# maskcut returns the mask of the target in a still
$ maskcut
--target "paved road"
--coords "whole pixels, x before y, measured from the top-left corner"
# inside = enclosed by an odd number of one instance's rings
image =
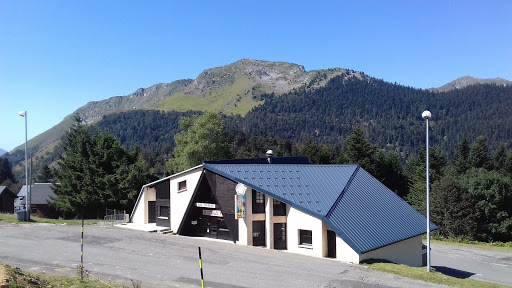
[[[484,281],[494,282],[512,286],[512,252],[503,252],[481,249],[477,249],[459,246],[431,244],[432,258],[431,264],[438,271],[455,277],[464,278],[468,278]]]
[[[443,287],[370,270],[362,266],[342,263],[334,260],[304,256],[286,252],[238,245],[223,241],[215,241],[202,238],[193,238],[143,232],[113,227],[85,226],[84,267],[94,275],[104,280],[131,286],[131,279],[140,281],[143,287],[200,287],[200,277],[197,246],[202,248],[205,283],[207,287],[218,288],[267,287],[311,287],[315,288],[354,287]],[[80,262],[80,226],[44,225],[45,224],[29,225],[0,223],[0,261],[29,270],[57,274],[75,275],[75,268]]]

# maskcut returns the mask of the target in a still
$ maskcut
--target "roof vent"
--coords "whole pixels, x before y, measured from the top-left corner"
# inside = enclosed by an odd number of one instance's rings
[[[267,159],[269,164],[271,164],[271,158],[273,157],[274,153],[272,150],[268,150],[266,153]]]

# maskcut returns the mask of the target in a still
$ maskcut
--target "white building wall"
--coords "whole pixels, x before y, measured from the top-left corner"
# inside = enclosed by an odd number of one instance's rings
[[[239,244],[253,246],[252,221],[266,220],[266,247],[273,249],[273,223],[287,223],[287,250],[291,252],[318,257],[326,257],[328,252],[327,237],[327,230],[331,230],[323,221],[287,205],[287,216],[273,216],[273,198],[265,194],[266,204],[266,214],[252,214],[252,189],[247,187],[246,194],[245,218],[238,220]],[[421,235],[359,255],[337,235],[336,240],[336,260],[358,264],[365,259],[384,259],[397,263],[417,267],[422,266],[422,242]],[[171,230],[177,231],[182,221],[187,208],[203,171],[200,167],[181,174],[170,180]],[[134,210],[133,223],[148,223],[148,201],[156,201],[156,189],[145,187],[138,204]],[[312,246],[299,245],[299,230],[312,230]],[[182,181],[187,181],[187,189],[178,193],[178,184]]]
[[[360,260],[360,255],[356,252],[344,241],[338,236],[336,236],[336,259],[345,262],[359,264]]]
[[[146,200],[145,199],[146,194],[145,192],[147,188],[145,186],[140,192],[141,194],[136,207],[134,207],[134,210],[132,214],[132,223],[139,224],[144,224],[144,218],[145,220],[144,214],[145,214],[147,210],[145,207]]]
[[[270,249],[274,249],[274,240],[273,217],[273,198],[267,195],[265,195],[265,223],[266,229],[265,233],[266,239],[266,247]]]
[[[360,261],[368,259],[383,259],[391,261],[395,263],[408,265],[414,267],[422,267],[422,240],[421,235],[415,237],[405,240],[365,253],[360,256]]]
[[[324,257],[324,237],[324,233],[325,235],[323,221],[287,205],[287,250],[296,253],[319,257]],[[299,245],[299,230],[312,230],[312,245],[310,246]]]
[[[188,171],[170,179],[170,206],[171,212],[170,227],[172,231],[177,231],[180,226],[184,216],[187,208],[195,190],[200,178],[203,171],[202,167],[198,167],[198,168]],[[186,189],[178,192],[178,183],[182,181],[186,181]]]

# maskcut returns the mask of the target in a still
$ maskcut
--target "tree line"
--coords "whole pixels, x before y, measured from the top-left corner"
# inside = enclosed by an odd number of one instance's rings
[[[448,159],[453,159],[458,144],[465,134],[471,143],[480,135],[484,136],[491,151],[495,151],[502,142],[507,149],[512,148],[512,117],[502,117],[509,114],[508,107],[512,107],[512,86],[502,86],[491,84],[480,84],[444,92],[417,89],[383,81],[363,75],[359,78],[343,75],[334,77],[323,87],[317,87],[313,89],[299,88],[282,95],[273,93],[261,95],[264,103],[254,108],[245,115],[221,115],[228,134],[239,134],[249,138],[253,137],[264,136],[286,139],[298,143],[304,143],[310,140],[323,144],[342,146],[345,140],[356,129],[361,129],[366,137],[380,149],[397,151],[403,161],[418,154],[418,148],[424,145],[424,130],[421,112],[427,109],[433,112],[432,123],[433,127],[432,140]],[[174,145],[174,135],[180,131],[179,120],[182,116],[188,117],[203,113],[199,111],[177,112],[150,111],[136,110],[102,116],[104,117],[96,124],[100,130],[108,131],[118,139],[123,147],[130,149],[136,145],[145,154],[145,158],[155,166],[155,171],[162,171]],[[44,166],[55,162],[62,152],[59,145],[52,151],[48,151],[39,159],[35,159],[34,172]],[[7,156],[10,162],[17,165],[23,161],[25,155],[21,149]],[[29,147],[29,155],[36,152]],[[14,176],[21,178],[20,172]]]
[[[174,173],[201,164],[204,159],[212,160],[243,156],[262,157],[267,148],[276,150],[278,156],[300,155],[307,156],[312,164],[358,164],[422,213],[426,215],[426,148],[419,149],[418,156],[412,157],[403,165],[399,154],[393,151],[380,149],[366,139],[361,129],[355,129],[351,135],[345,139],[343,147],[335,147],[328,144],[320,144],[312,140],[299,144],[287,140],[265,136],[247,138],[239,134],[230,136],[223,131],[224,127],[220,116],[212,113],[206,113],[205,115],[182,119],[180,123],[183,130],[175,136],[176,148],[174,156],[168,163],[168,173]],[[439,227],[438,234],[447,237],[458,237],[471,240],[512,242],[512,151],[501,144],[494,154],[490,154],[485,138],[481,135],[471,145],[464,135],[459,145],[453,160],[449,162],[439,147],[431,147],[429,166],[431,193],[431,218]]]
[[[418,148],[419,152],[403,164],[400,154],[392,150],[384,150],[372,144],[361,129],[356,129],[338,146],[319,143],[311,139],[301,143],[286,139],[266,135],[252,136],[228,133],[221,115],[208,112],[201,115],[181,118],[179,122],[180,131],[174,135],[175,148],[169,151],[169,158],[163,161],[164,173],[168,175],[199,165],[205,160],[240,158],[262,158],[266,150],[274,149],[276,156],[306,155],[312,164],[358,164],[422,213],[426,214],[426,181],[425,148]],[[450,161],[438,146],[431,147],[430,158],[431,210],[432,221],[439,226],[438,234],[447,237],[459,237],[471,240],[512,242],[512,150],[501,143],[494,153],[490,153],[485,139],[482,135],[471,144],[464,135],[453,157]],[[67,134],[62,146],[63,152],[54,170],[46,167],[36,176],[42,178],[53,177],[56,196],[53,203],[57,209],[69,216],[78,214],[93,217],[107,207],[131,211],[142,186],[156,179],[144,155],[139,149],[126,150],[114,136],[107,132],[85,126],[78,117],[74,126]],[[0,158],[0,179],[11,182],[13,177],[7,158]]]

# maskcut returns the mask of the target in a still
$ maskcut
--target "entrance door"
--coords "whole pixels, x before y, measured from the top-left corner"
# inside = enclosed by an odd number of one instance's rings
[[[253,221],[253,246],[261,246],[266,247],[265,226],[265,221]]]
[[[217,239],[218,225],[218,221],[217,217],[208,217],[209,219],[208,236],[208,237],[212,238]]]
[[[328,253],[327,257],[332,258],[336,258],[336,236],[335,232],[331,230],[327,230],[327,245]]]
[[[287,248],[286,235],[286,223],[274,223],[274,249],[281,249],[286,250]]]
[[[156,201],[148,201],[148,223],[156,223]]]

